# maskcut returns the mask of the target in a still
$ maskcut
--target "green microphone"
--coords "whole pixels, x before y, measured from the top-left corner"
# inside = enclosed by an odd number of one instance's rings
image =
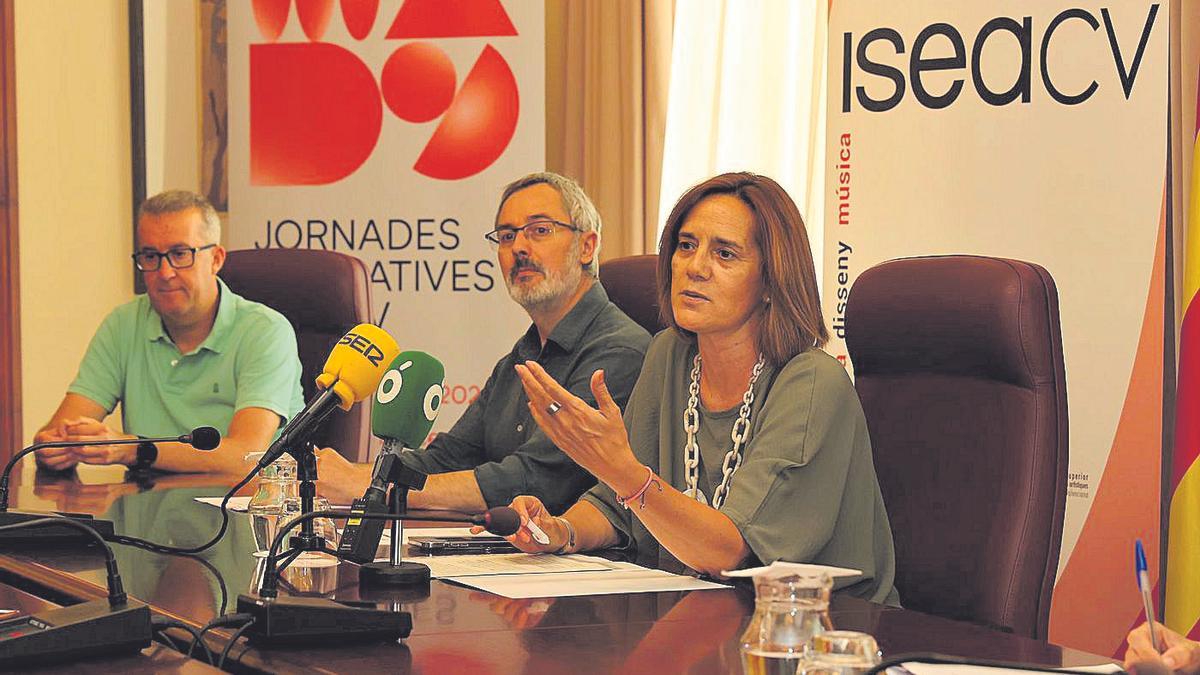
[[[372,411],[372,433],[391,445],[406,448],[418,448],[422,446],[432,427],[442,404],[445,373],[443,364],[427,353],[419,351],[403,351],[393,360],[383,376],[376,391]]]
[[[387,496],[389,487],[395,485],[393,497],[401,514],[406,508],[407,489],[423,489],[426,475],[403,464],[399,456],[405,448],[421,448],[442,406],[445,374],[444,366],[429,354],[418,351],[406,351],[399,354],[388,366],[375,393],[372,411],[372,433],[385,441],[385,446],[376,460],[370,485],[362,498],[352,503],[351,512],[366,514],[378,514],[388,512]],[[350,518],[338,547],[340,557],[361,564],[360,579],[393,585],[428,583],[429,571],[426,566],[400,562],[400,532],[398,521],[393,525],[393,544],[389,563],[373,563],[385,520],[366,518]]]

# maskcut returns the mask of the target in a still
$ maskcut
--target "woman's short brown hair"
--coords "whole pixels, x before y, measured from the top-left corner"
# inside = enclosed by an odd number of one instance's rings
[[[781,366],[810,347],[822,347],[830,337],[823,320],[812,254],[803,218],[794,202],[780,185],[768,177],[746,172],[737,172],[715,176],[689,189],[676,204],[667,220],[660,242],[658,265],[658,287],[660,310],[663,322],[683,335],[694,339],[694,334],[678,326],[674,319],[671,301],[672,258],[678,244],[678,233],[693,208],[707,197],[722,194],[732,195],[744,202],[754,215],[754,239],[761,253],[761,276],[768,301],[764,306],[760,333],[757,337],[759,351],[775,366]]]

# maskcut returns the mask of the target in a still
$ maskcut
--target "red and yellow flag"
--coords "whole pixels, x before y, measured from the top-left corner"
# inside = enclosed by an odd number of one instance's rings
[[[1197,102],[1197,127],[1192,146],[1193,166],[1182,263],[1184,274],[1182,300],[1183,317],[1180,338],[1175,440],[1169,522],[1165,619],[1167,626],[1194,639],[1200,638],[1200,91]]]

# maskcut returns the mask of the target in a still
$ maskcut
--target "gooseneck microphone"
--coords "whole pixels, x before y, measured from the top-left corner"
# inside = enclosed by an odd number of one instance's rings
[[[178,442],[188,444],[200,450],[212,450],[220,444],[221,434],[214,428],[205,426],[193,429],[191,433],[174,437],[81,441],[64,441],[46,442],[32,445],[15,454],[9,461],[0,477],[0,541],[51,542],[77,539],[79,535],[75,530],[57,527],[71,521],[107,539],[115,536],[112,521],[94,518],[91,514],[8,511],[10,476],[18,461],[29,454],[45,448],[82,447],[86,446],[139,444],[145,442]],[[4,527],[44,519],[48,516],[57,516],[45,527],[32,529],[16,528],[11,531]]]
[[[44,442],[26,447],[12,457],[5,467],[0,479],[0,512],[7,511],[8,507],[10,475],[17,462],[29,454],[43,449],[100,446],[132,445],[147,442],[155,443],[162,442],[177,442],[191,445],[199,450],[208,451],[214,449],[219,445],[221,438],[219,431],[209,425],[194,428],[191,433],[172,437],[77,441],[62,441]]]
[[[62,517],[45,517],[0,527],[0,532],[48,527],[75,529],[101,546],[106,556],[107,598],[44,611],[0,622],[0,669],[67,661],[99,655],[136,652],[150,645],[154,633],[148,605],[129,598],[124,590],[114,553],[95,530],[84,524]]]

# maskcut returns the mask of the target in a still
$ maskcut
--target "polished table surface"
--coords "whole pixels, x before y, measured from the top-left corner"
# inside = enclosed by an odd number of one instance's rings
[[[325,567],[289,567],[283,592],[348,600],[367,600],[412,613],[414,631],[402,644],[338,645],[337,641],[287,648],[255,648],[240,642],[233,647],[228,666],[246,672],[326,671],[473,672],[740,672],[739,637],[753,612],[753,591],[748,588],[524,600],[510,600],[451,583],[433,581],[427,591],[359,590],[356,565],[346,563]],[[160,476],[151,483],[125,482],[118,470],[83,467],[77,475],[57,476],[41,474],[14,485],[13,509],[91,513],[113,521],[117,532],[179,547],[206,542],[219,525],[219,509],[194,501],[197,496],[220,496],[235,479],[198,475]],[[226,537],[199,559],[161,555],[125,546],[114,546],[126,590],[159,612],[198,627],[234,607],[237,595],[257,590],[255,545],[248,515],[233,513]],[[874,634],[885,656],[920,651],[1057,666],[1090,665],[1106,661],[1101,657],[985,628],[834,594],[829,614],[834,627]],[[11,585],[19,577],[35,592],[85,600],[101,596],[104,579],[103,556],[91,549],[0,546],[0,578]],[[211,647],[223,648],[232,632],[220,628],[209,632]]]

